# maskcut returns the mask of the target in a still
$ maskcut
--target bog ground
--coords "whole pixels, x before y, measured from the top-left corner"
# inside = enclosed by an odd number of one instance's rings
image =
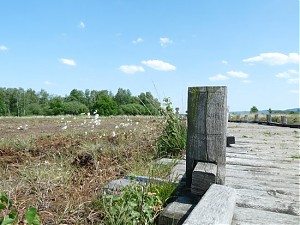
[[[1,178],[0,183],[1,190],[7,193],[14,202],[21,223],[24,212],[30,205],[38,208],[43,224],[98,224],[101,220],[101,213],[93,207],[93,201],[102,190],[103,185],[112,180],[122,177],[130,172],[140,170],[151,161],[155,152],[155,140],[161,131],[163,120],[157,117],[113,117],[99,118],[75,117],[0,118],[0,174]],[[227,149],[226,184],[236,189],[238,194],[238,200],[233,222],[237,224],[268,222],[273,221],[278,224],[297,224],[299,220],[299,129],[266,126],[255,124],[228,123],[228,134],[236,137],[236,144]]]

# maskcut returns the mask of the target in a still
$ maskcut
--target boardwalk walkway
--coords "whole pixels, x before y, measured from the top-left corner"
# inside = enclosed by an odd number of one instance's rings
[[[300,225],[300,186],[299,182],[300,174],[300,160],[292,157],[300,154],[300,130],[292,128],[268,126],[248,123],[228,123],[228,134],[235,136],[236,142],[232,147],[227,147],[226,152],[226,174],[225,185],[235,188],[237,195],[237,200],[232,225],[256,224],[273,225]],[[179,160],[171,175],[172,179],[179,180],[185,173],[185,160]]]
[[[226,185],[235,188],[238,196],[232,224],[236,225],[241,224],[300,224],[300,200],[299,169],[300,159],[291,158],[300,154],[299,143],[300,130],[298,129],[265,126],[256,124],[243,124],[229,123],[228,128],[228,133],[236,137],[236,144],[231,147],[227,148],[226,177]]]

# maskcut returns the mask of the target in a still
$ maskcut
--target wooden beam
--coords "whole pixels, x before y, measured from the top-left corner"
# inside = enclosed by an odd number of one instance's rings
[[[235,207],[236,197],[235,189],[222,185],[213,184],[195,207],[183,224],[184,225],[200,225],[198,224],[204,225],[213,224],[217,225],[222,224],[231,224]]]
[[[192,177],[192,181],[191,190],[192,194],[198,195],[202,196],[209,188],[211,185],[216,183],[217,164],[210,163],[198,162],[193,172]]]
[[[215,87],[190,87],[188,90],[188,122],[186,164],[186,183],[188,188],[191,187],[193,170],[197,162],[208,162],[217,164],[216,183],[221,184],[225,183],[226,137],[227,111],[227,87],[223,86],[217,86]]]

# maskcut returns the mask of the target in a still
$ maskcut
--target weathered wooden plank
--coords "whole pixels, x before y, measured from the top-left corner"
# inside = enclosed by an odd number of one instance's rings
[[[288,157],[285,156],[287,156],[286,153],[284,154],[274,156],[273,154],[264,154],[266,155],[255,153],[257,154],[244,154],[228,152],[227,151],[226,156],[227,158],[242,159],[252,159],[257,160],[255,159],[262,160],[266,160],[270,162],[277,163],[279,161],[290,165],[292,163],[299,164],[299,160]]]
[[[158,225],[171,225],[182,224],[192,210],[194,206],[192,201],[189,198],[185,197],[178,197],[177,200],[169,204],[160,214],[158,220]]]
[[[259,172],[269,174],[275,176],[285,177],[286,176],[293,176],[295,177],[295,181],[299,181],[299,171],[295,171],[295,170],[290,171],[286,168],[276,168],[260,167],[256,167],[243,165],[227,164],[226,167],[226,172],[228,169],[232,170],[236,170],[236,173],[240,173],[238,172],[240,171]]]
[[[286,199],[286,196],[285,196],[273,190],[266,191],[262,191],[242,189],[236,189],[237,196],[236,205],[240,207],[259,209],[267,211],[280,213],[292,215],[300,215],[299,208],[299,201],[296,201],[296,199]]]
[[[222,185],[225,181],[225,162],[226,158],[225,154],[226,150],[226,135],[227,113],[227,87],[221,86],[217,87],[190,87],[188,90],[188,123],[186,161],[186,179],[187,187],[191,187],[192,179],[192,172],[198,161],[205,162],[212,162],[218,165],[216,182]]]
[[[213,163],[210,163],[198,162],[194,170],[192,175],[192,179],[191,192],[196,195],[203,195],[209,188],[212,184],[216,183],[216,177],[217,169],[217,165]]]
[[[232,225],[257,225],[266,224],[279,225],[283,225],[287,224],[292,225],[298,225],[300,224],[300,220],[299,216],[295,216],[291,215],[266,211],[258,209],[246,208],[236,206],[232,222]]]
[[[290,193],[294,195],[295,196],[299,195],[299,185],[297,184],[288,184],[281,182],[261,181],[253,180],[249,180],[244,178],[230,177],[226,177],[226,185],[237,189],[241,189],[260,190],[264,191],[273,190],[278,190],[285,193]]]
[[[195,207],[183,224],[184,225],[197,225],[202,224],[200,225],[211,224],[231,224],[232,219],[235,206],[236,196],[235,190],[231,188],[221,185],[213,184]]]
[[[251,159],[233,158],[227,158],[227,159],[226,163],[230,165],[239,165],[257,167],[266,168],[283,169],[287,169],[287,168],[291,171],[293,171],[297,173],[299,171],[297,167],[294,166],[298,164],[292,165],[290,164],[292,163],[283,163],[285,162],[280,163],[276,163],[265,160],[259,159],[254,159],[256,160]]]
[[[283,174],[278,173],[271,170],[266,171],[262,170],[255,170],[256,168],[252,168],[253,170],[246,170],[242,169],[238,170],[226,168],[226,177],[230,177],[245,178],[254,182],[257,180],[260,181],[265,181],[267,180],[273,182],[283,182],[287,184],[291,183],[292,184],[299,184],[299,176],[296,175],[287,171]]]

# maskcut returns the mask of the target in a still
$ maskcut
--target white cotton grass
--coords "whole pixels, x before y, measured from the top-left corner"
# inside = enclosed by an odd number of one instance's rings
[[[26,123],[25,126],[22,126],[22,125],[16,128],[19,130],[27,130],[28,129],[28,125]]]

